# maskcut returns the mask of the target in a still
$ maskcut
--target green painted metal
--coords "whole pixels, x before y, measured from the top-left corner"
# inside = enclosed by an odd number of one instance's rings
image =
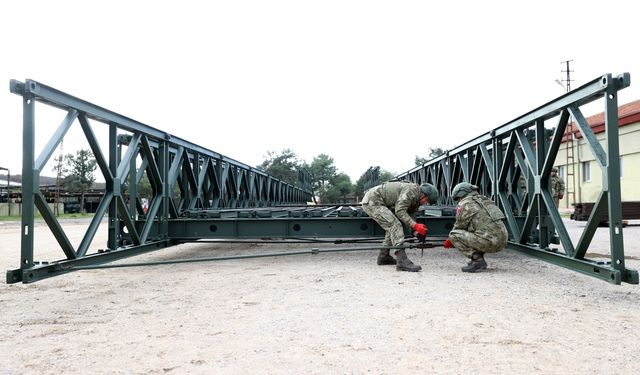
[[[188,242],[209,238],[363,238],[384,236],[385,232],[372,219],[363,217],[339,217],[325,218],[239,218],[217,219],[196,219],[172,220],[169,224],[169,234],[170,238]],[[432,218],[420,218],[418,221],[427,223],[430,237],[446,237],[453,226],[454,217],[444,217]],[[151,237],[156,233],[152,228]]]
[[[34,261],[34,214],[38,210],[61,248],[64,259],[52,262],[60,264],[77,261],[99,263],[110,260],[113,255],[95,252],[94,238],[100,229],[102,218],[108,214],[108,232],[107,249],[122,254],[137,254],[135,249],[119,247],[125,236],[130,247],[138,247],[141,252],[177,243],[169,237],[169,221],[182,217],[188,209],[255,207],[278,205],[304,204],[312,199],[310,186],[294,186],[274,178],[261,171],[220,154],[32,80],[21,82],[11,79],[9,91],[23,98],[23,165],[21,241],[19,268],[7,272],[7,282],[31,282],[56,273],[60,270],[51,264],[44,267]],[[38,185],[40,173],[71,126],[79,126],[93,154],[106,185],[105,193],[85,234],[77,248],[72,245],[57,219],[48,207]],[[59,109],[64,119],[40,154],[36,155],[35,145],[36,117],[36,103]],[[148,178],[153,191],[147,213],[141,206],[137,186],[145,174]],[[109,135],[108,144],[102,144],[94,132],[94,127],[106,127]],[[309,184],[308,174],[300,174],[301,184]],[[146,217],[146,224],[138,227],[139,217]],[[149,236],[152,226],[156,232],[152,240]]]
[[[324,242],[329,238],[353,241],[380,239],[385,232],[357,206],[305,206],[311,199],[308,174],[300,172],[300,186],[292,186],[227,157],[34,81],[19,82],[11,80],[10,91],[23,97],[23,212],[21,226],[20,268],[7,271],[7,283],[29,283],[75,270],[103,267],[105,263],[187,242],[227,239],[253,239],[274,238]],[[619,184],[611,183],[619,179],[617,117],[617,91],[629,86],[629,74],[618,77],[603,76],[399,176],[417,183],[428,182],[437,186],[441,194],[438,207],[430,207],[419,214],[418,219],[429,227],[429,239],[436,242],[447,236],[453,226],[455,209],[451,194],[452,186],[463,181],[475,183],[503,209],[510,234],[509,247],[561,266],[614,283],[638,283],[638,271],[625,268]],[[106,183],[106,191],[80,244],[75,249],[48,206],[37,185],[41,171],[68,130],[75,125],[80,125]],[[577,243],[571,240],[551,197],[549,175],[571,114],[602,168],[604,186],[583,233]],[[61,109],[63,118],[60,125],[37,159],[34,148],[35,102]],[[34,213],[37,208],[60,246],[63,259],[43,262],[34,262]],[[608,262],[584,259],[602,215],[609,215],[611,258]],[[604,99],[607,139],[606,151],[599,144],[581,112],[581,106]],[[105,214],[108,218],[106,247],[97,248],[93,243]],[[145,176],[152,190],[147,211],[143,210],[139,186]],[[94,126],[108,126],[109,144],[102,146],[94,133]],[[524,176],[528,190],[520,191],[519,177]],[[378,178],[379,170],[369,169],[371,180]]]
[[[617,284],[622,282],[638,284],[638,271],[625,267],[621,209],[618,119],[617,92],[631,85],[628,72],[615,77],[610,74],[604,75],[540,107],[451,150],[423,165],[401,174],[397,178],[419,183],[428,182],[437,185],[441,190],[441,204],[454,204],[450,198],[451,190],[458,182],[470,182],[478,185],[482,193],[494,199],[504,212],[510,236],[509,247],[561,266]],[[571,239],[552,198],[550,184],[550,174],[571,116],[575,118],[578,127],[601,168],[603,185],[591,215],[578,242]],[[610,238],[610,261],[604,262],[585,258],[595,231],[604,216],[608,221]],[[606,151],[601,145],[582,114],[581,107],[591,103],[602,103],[605,116]],[[519,177],[524,175],[527,188],[525,192],[519,190]],[[550,250],[557,241],[561,245],[555,252]],[[599,248],[599,253],[607,251]],[[524,214],[524,220],[519,219]]]
[[[180,242],[168,240],[153,242],[151,241],[145,244],[137,246],[123,247],[114,250],[106,249],[99,249],[94,253],[73,259],[60,260],[56,261],[43,261],[35,263],[30,267],[25,267],[7,271],[6,278],[6,283],[30,283],[67,273],[73,270],[74,266],[90,265],[101,264],[161,249],[179,244]]]
[[[33,267],[34,263],[34,220],[36,199],[36,195],[39,191],[38,183],[39,179],[39,170],[35,168],[35,96],[23,91],[23,157],[22,180],[22,196],[21,237],[21,248],[20,269]]]
[[[374,167],[370,167],[367,171],[366,170],[363,176],[364,178],[364,182],[363,187],[365,191],[379,184],[380,173],[380,169],[379,165]]]
[[[73,271],[82,270],[88,270],[114,268],[125,268],[177,264],[206,262],[232,260],[250,259],[259,258],[298,255],[315,255],[323,253],[366,251],[379,251],[382,249],[396,250],[401,249],[423,248],[434,247],[430,244],[408,244],[401,246],[387,246],[381,247],[380,245],[374,246],[347,247],[341,248],[334,247],[330,248],[313,248],[296,251],[287,251],[264,253],[242,255],[228,256],[206,257],[189,259],[182,259],[162,261],[153,261],[129,263],[82,266],[72,266]]]
[[[360,207],[323,207],[321,213],[325,216],[316,216],[303,208],[296,210],[287,210],[287,217],[278,217],[282,210],[275,209],[273,214],[266,216],[264,209],[261,216],[254,210],[229,210],[222,212],[211,211],[208,216],[216,216],[220,218],[205,218],[175,219],[167,221],[168,230],[164,230],[162,221],[138,220],[135,227],[149,227],[149,236],[146,244],[134,244],[135,238],[122,233],[121,241],[116,249],[99,249],[96,253],[83,255],[75,258],[36,264],[31,267],[7,271],[7,283],[20,282],[29,283],[81,269],[95,268],[106,263],[179,244],[210,239],[252,239],[266,241],[271,238],[286,239],[300,239],[309,242],[326,243],[329,237],[334,243],[355,242],[374,239],[380,241],[386,233],[372,219],[363,215]],[[433,217],[420,214],[417,221],[427,223],[429,230],[428,241],[441,242],[453,227],[454,217],[450,216]],[[366,250],[380,249],[379,244]],[[344,211],[349,212],[348,216],[339,214]],[[412,235],[407,231],[406,236]]]

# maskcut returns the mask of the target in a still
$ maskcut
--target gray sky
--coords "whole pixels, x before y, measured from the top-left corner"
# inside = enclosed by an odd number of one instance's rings
[[[631,86],[620,93],[620,105],[640,98],[640,35],[628,1],[610,0],[604,3],[541,0],[534,2],[498,1],[431,2],[423,1],[139,1],[108,1],[89,5],[91,1],[7,1],[0,5],[3,20],[0,24],[0,72],[6,87],[0,95],[0,117],[4,141],[0,151],[0,166],[11,168],[11,174],[21,174],[21,100],[7,90],[9,79],[33,79],[253,166],[260,164],[268,151],[291,149],[308,162],[322,152],[334,158],[338,170],[348,174],[354,182],[369,166],[378,165],[396,174],[413,168],[415,155],[426,156],[430,147],[452,148],[560,96],[564,91],[554,80],[565,78],[561,61],[572,59],[573,89],[606,73],[631,72]],[[60,111],[37,110],[38,147],[42,147],[64,116]],[[65,140],[64,153],[72,152],[81,142]],[[47,169],[41,175],[55,175]]]

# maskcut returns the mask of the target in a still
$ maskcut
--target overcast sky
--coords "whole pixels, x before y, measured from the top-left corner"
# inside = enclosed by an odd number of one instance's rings
[[[378,165],[395,174],[413,168],[415,156],[426,156],[430,147],[453,148],[553,99],[565,92],[554,80],[565,78],[561,62],[571,58],[573,89],[606,73],[631,72],[631,86],[620,93],[620,105],[640,98],[640,32],[637,27],[637,13],[630,10],[628,1],[611,0],[599,3],[576,1],[387,1],[115,1],[6,1],[1,2],[0,43],[0,76],[6,81],[0,95],[0,118],[3,142],[0,148],[0,165],[19,175],[22,170],[22,109],[20,97],[9,93],[9,79],[33,79],[252,166],[262,163],[268,151],[292,150],[307,163],[322,152],[334,158],[336,167],[355,181],[369,166]],[[37,113],[38,147],[42,146],[65,115],[59,112]],[[71,152],[78,143],[65,141],[63,153]],[[55,175],[47,169],[41,175]]]

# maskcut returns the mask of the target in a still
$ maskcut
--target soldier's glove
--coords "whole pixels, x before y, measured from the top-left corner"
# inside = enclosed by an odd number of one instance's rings
[[[413,230],[419,234],[423,236],[426,236],[427,232],[427,228],[424,224],[420,223],[415,223],[412,227]]]
[[[454,247],[453,243],[448,239],[446,239],[444,243],[444,248],[449,249]]]

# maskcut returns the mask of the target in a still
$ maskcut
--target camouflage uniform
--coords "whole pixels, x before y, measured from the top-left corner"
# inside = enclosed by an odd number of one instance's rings
[[[563,179],[555,172],[551,177],[551,187],[553,199],[555,203],[556,207],[559,207],[559,203],[560,199],[564,196],[565,188],[565,183]]]
[[[363,210],[379,224],[386,232],[385,238],[383,242],[383,246],[401,246],[404,242],[404,234],[403,223],[410,228],[416,223],[415,218],[416,213],[419,206],[419,200],[421,193],[419,185],[413,183],[401,182],[387,182],[370,189],[364,196],[362,202]]]
[[[508,237],[508,233],[504,224],[502,221],[505,217],[501,210],[488,198],[473,190],[460,200],[456,212],[456,221],[453,230],[450,232],[449,237],[454,246],[467,256],[471,258],[474,252],[489,253],[499,252],[506,247]]]
[[[519,187],[523,197],[527,194],[528,190],[527,181],[524,175],[522,173],[519,178]]]

